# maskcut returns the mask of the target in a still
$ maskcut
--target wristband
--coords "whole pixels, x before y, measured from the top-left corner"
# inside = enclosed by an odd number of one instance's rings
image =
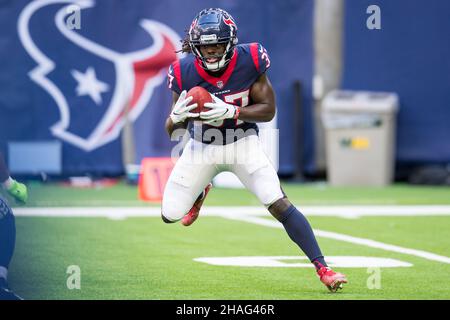
[[[236,107],[235,109],[235,113],[233,119],[237,120],[239,116],[240,112],[240,107]]]

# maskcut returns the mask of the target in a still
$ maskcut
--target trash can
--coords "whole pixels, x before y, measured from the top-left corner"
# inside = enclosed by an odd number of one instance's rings
[[[322,119],[325,131],[327,166],[328,183],[334,186],[384,186],[392,183],[394,171],[394,162],[396,119],[396,114],[398,110],[398,97],[396,93],[382,92],[352,91],[335,90],[326,95],[322,107]]]

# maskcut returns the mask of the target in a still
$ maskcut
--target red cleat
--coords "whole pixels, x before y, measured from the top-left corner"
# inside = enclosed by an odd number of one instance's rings
[[[348,282],[345,275],[337,272],[335,272],[331,269],[323,266],[317,271],[317,275],[319,276],[321,282],[332,292],[336,292],[338,289],[342,289],[343,284]]]
[[[181,224],[185,226],[189,226],[193,223],[194,223],[198,216],[202,205],[208,193],[212,187],[212,183],[209,183],[205,188],[202,194],[195,202],[193,206],[187,214],[182,218],[181,223]]]

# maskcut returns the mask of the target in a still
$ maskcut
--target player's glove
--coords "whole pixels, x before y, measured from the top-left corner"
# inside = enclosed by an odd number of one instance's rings
[[[217,121],[228,119],[237,119],[240,111],[239,107],[226,103],[220,99],[213,95],[212,95],[214,102],[210,103],[204,103],[204,107],[210,108],[212,110],[205,111],[200,113],[200,119],[207,123],[211,123]]]
[[[13,182],[7,190],[9,194],[15,198],[18,202],[25,203],[27,200],[28,196],[27,187],[23,184],[13,180]]]
[[[196,108],[197,107],[197,103],[196,103],[189,105],[188,104],[192,101],[193,97],[189,96],[186,100],[187,90],[183,90],[180,95],[176,103],[171,112],[170,117],[171,118],[173,123],[175,124],[183,122],[188,118],[194,118],[199,116],[199,113],[191,113],[190,111]]]

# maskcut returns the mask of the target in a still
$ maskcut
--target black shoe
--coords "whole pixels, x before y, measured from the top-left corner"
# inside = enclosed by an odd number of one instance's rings
[[[9,289],[5,281],[3,280],[4,281],[0,281],[0,300],[22,300],[24,299],[17,295]]]

